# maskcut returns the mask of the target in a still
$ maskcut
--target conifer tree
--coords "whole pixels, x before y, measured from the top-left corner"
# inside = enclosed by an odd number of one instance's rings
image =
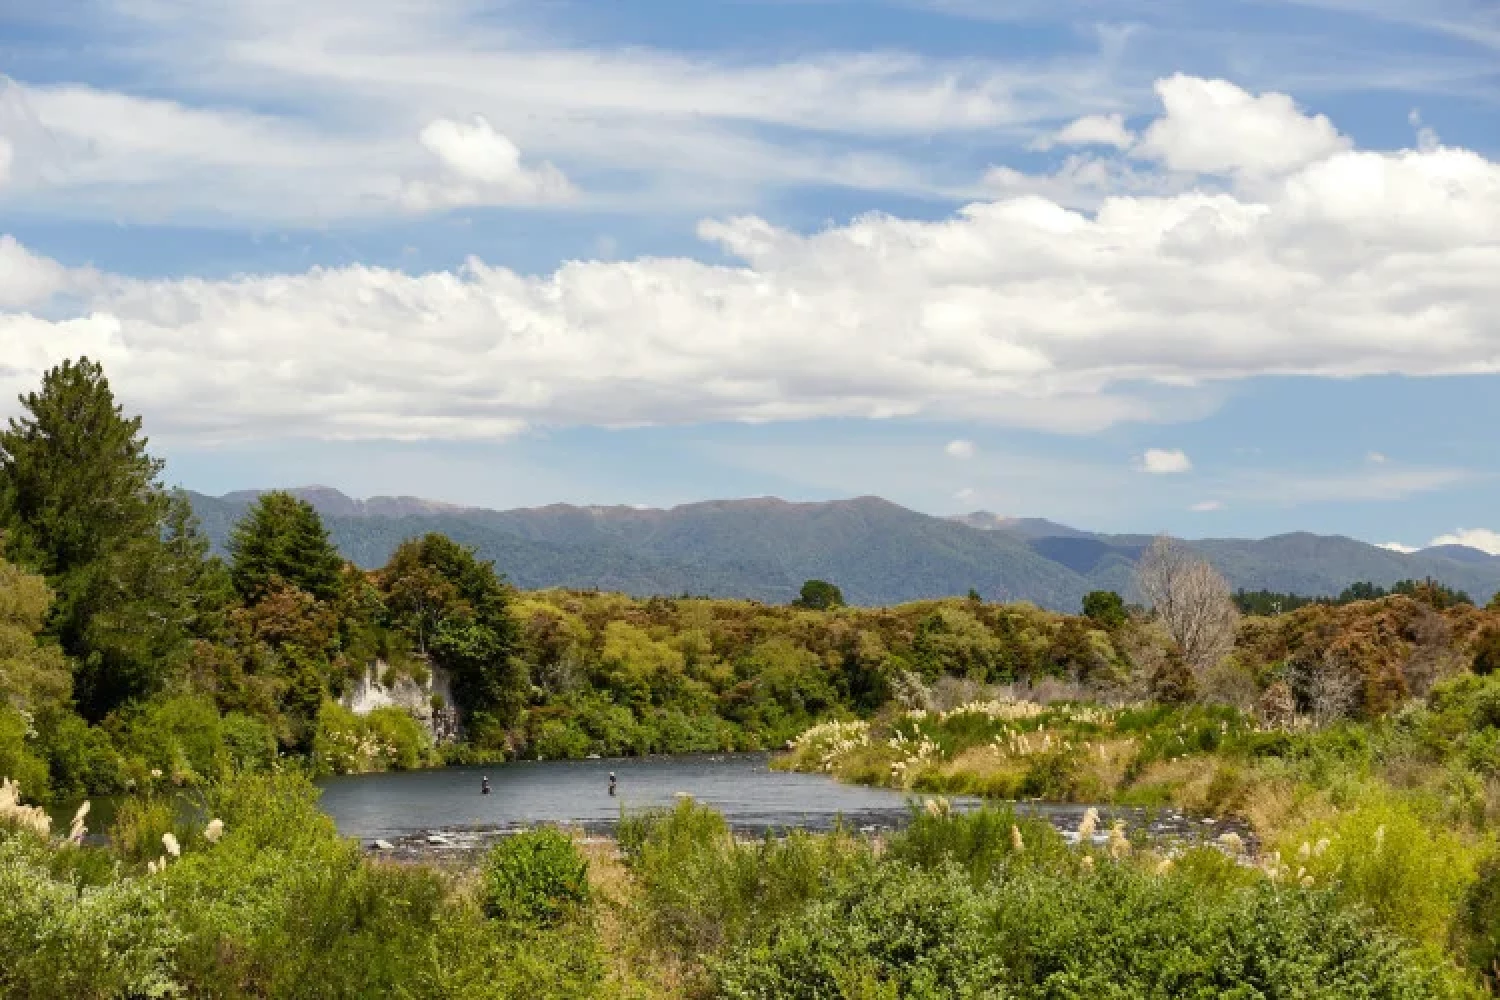
[[[273,491],[262,495],[233,530],[228,545],[232,560],[231,575],[235,589],[247,603],[254,603],[266,595],[278,579],[324,601],[336,600],[342,592],[344,561],[331,541],[318,513],[311,504],[283,491]]]
[[[82,712],[96,720],[123,702],[159,691],[185,652],[188,639],[211,613],[214,600],[199,589],[213,574],[205,559],[207,547],[183,499],[168,493],[159,482],[163,464],[149,454],[139,417],[127,417],[117,402],[101,365],[86,358],[65,362],[44,374],[41,390],[21,396],[23,410],[0,435],[0,522],[6,557],[42,573],[56,594],[47,629],[76,664],[75,694]]]

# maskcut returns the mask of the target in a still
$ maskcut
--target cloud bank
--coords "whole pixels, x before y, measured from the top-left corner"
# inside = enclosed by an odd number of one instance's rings
[[[571,262],[534,277],[472,259],[462,270],[415,274],[364,265],[219,280],[140,280],[64,269],[8,239],[0,248],[0,392],[8,400],[49,362],[83,352],[105,359],[119,387],[160,429],[198,437],[499,438],[532,425],[609,425],[924,416],[1083,432],[1125,421],[1165,420],[1207,383],[1261,376],[1435,375],[1500,372],[1500,163],[1463,149],[1354,150],[1325,119],[1304,114],[1284,95],[1251,95],[1225,82],[1175,77],[1162,83],[1162,112],[1116,165],[1153,161],[1182,191],[1108,194],[1091,213],[1033,194],[976,202],[937,222],[871,215],[815,233],[797,233],[753,216],[704,221],[698,234],[729,258],[724,265],[683,258]],[[514,143],[483,120],[435,120],[423,138],[452,199],[561,196],[567,179],[523,158]]]

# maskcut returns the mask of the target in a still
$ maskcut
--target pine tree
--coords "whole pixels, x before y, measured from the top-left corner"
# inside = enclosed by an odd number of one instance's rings
[[[277,578],[324,601],[336,600],[342,592],[344,561],[331,541],[318,513],[309,503],[283,491],[274,491],[262,495],[233,530],[228,545],[232,560],[231,576],[235,589],[246,602],[253,603],[267,594]]]
[[[101,365],[86,358],[61,364],[44,374],[41,390],[20,397],[24,412],[0,432],[0,523],[7,557],[42,573],[57,595],[47,629],[76,664],[75,694],[82,712],[96,720],[124,702],[151,694],[163,687],[207,610],[198,587],[210,571],[204,560],[207,547],[181,498],[174,498],[158,482],[164,464],[149,454],[139,417],[126,417],[117,402]]]

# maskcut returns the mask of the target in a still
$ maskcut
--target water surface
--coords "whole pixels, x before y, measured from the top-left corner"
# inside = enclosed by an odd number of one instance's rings
[[[345,776],[321,780],[322,808],[334,819],[341,833],[368,843],[377,839],[443,848],[473,848],[499,834],[540,824],[558,824],[598,833],[611,833],[623,811],[670,806],[682,794],[722,812],[732,829],[745,835],[792,828],[827,830],[839,821],[865,831],[899,828],[908,817],[910,796],[893,790],[840,783],[823,775],[770,770],[768,753],[679,755],[658,757],[573,761],[517,762],[491,766]],[[1243,824],[1201,820],[1173,812],[1101,807],[1104,820],[1096,836],[1102,840],[1109,820],[1122,817],[1132,829],[1177,842],[1210,839],[1230,829],[1248,836]],[[1076,830],[1087,806],[1080,804],[1019,803],[1016,809],[1046,818],[1065,834]],[[952,798],[955,809],[977,808],[979,799]],[[608,775],[617,775],[617,795],[609,795]],[[479,793],[483,776],[489,776],[492,794]]]
[[[791,827],[826,830],[840,818],[855,826],[891,826],[907,813],[906,796],[892,790],[841,784],[828,777],[769,770],[769,754],[682,754],[674,756],[574,761],[522,761],[486,767],[471,766],[338,777],[321,781],[322,806],[345,836],[391,839],[433,831],[502,831],[551,822],[605,832],[618,822],[622,808],[632,811],[673,805],[679,795],[686,795],[721,812],[734,830],[749,833]],[[483,776],[490,777],[491,795],[479,793]],[[609,773],[617,776],[617,794],[609,795]]]

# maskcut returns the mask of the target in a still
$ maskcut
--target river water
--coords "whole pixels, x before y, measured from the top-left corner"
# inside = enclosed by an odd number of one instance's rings
[[[320,781],[322,808],[334,819],[341,833],[368,844],[379,839],[405,850],[472,849],[506,832],[540,824],[559,824],[596,833],[610,833],[624,811],[670,806],[683,794],[721,812],[735,832],[747,835],[792,828],[827,830],[839,822],[864,831],[898,828],[908,816],[910,796],[893,790],[841,784],[826,776],[770,770],[769,755],[746,753],[571,761],[517,762],[491,766],[344,776]],[[1229,822],[1205,822],[1175,813],[1103,808],[1100,837],[1115,815],[1131,826],[1174,841],[1211,839],[1230,829],[1245,834],[1243,827]],[[1044,816],[1065,833],[1076,829],[1086,806],[1022,803],[1016,809]],[[974,809],[980,801],[962,797],[951,800],[956,809]],[[489,777],[492,794],[481,795],[481,778]],[[609,795],[609,773],[617,776],[617,794]]]

